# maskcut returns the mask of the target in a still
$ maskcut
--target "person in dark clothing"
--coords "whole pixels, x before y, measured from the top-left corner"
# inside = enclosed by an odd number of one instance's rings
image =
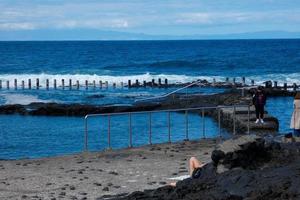
[[[266,96],[263,91],[263,89],[260,85],[257,90],[253,96],[252,102],[253,100],[253,105],[255,106],[256,114],[256,122],[254,123],[264,123],[264,107],[266,103]]]

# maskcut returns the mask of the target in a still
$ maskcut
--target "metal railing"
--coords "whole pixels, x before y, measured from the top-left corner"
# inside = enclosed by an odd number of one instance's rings
[[[187,90],[188,88],[200,83],[201,83],[201,79],[200,81],[197,81],[183,87],[175,90],[169,93],[159,96],[152,97],[141,99],[136,99],[135,102],[138,102],[151,100],[165,98],[182,90],[186,89],[186,96],[187,94]]]
[[[148,114],[148,138],[149,144],[152,144],[152,113],[167,113],[167,122],[166,126],[168,129],[168,142],[171,143],[171,112],[184,112],[185,118],[184,122],[185,124],[185,140],[189,140],[189,124],[188,111],[201,111],[202,123],[202,137],[204,138],[206,137],[205,116],[205,111],[211,110],[213,109],[217,110],[218,132],[219,137],[222,138],[221,127],[221,109],[226,108],[233,108],[233,134],[236,134],[236,116],[235,112],[237,107],[247,107],[248,109],[247,133],[251,132],[250,131],[250,105],[236,105],[232,106],[220,106],[208,107],[186,108],[177,109],[159,110],[150,111],[128,112],[114,113],[96,114],[92,114],[86,115],[84,119],[85,123],[85,129],[84,150],[88,152],[88,119],[92,117],[107,117],[107,137],[108,149],[111,149],[111,116],[117,116],[128,115],[128,135],[129,147],[133,147],[132,134],[132,115],[137,114]]]

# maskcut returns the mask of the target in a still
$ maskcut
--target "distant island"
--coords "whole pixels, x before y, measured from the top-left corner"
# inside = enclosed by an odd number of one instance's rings
[[[51,29],[47,30],[23,30],[11,32],[9,31],[0,31],[0,41],[51,41],[74,40],[136,40],[207,40],[240,39],[296,39],[300,38],[300,32],[274,31],[247,32],[242,33],[222,34],[204,34],[182,35],[155,35],[140,33],[121,32],[115,31],[107,31],[92,29],[76,29],[68,30]]]

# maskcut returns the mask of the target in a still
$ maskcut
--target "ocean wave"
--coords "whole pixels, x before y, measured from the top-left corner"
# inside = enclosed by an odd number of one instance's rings
[[[145,81],[150,82],[153,78],[157,82],[159,78],[163,81],[167,78],[169,83],[185,83],[195,81],[200,79],[203,80],[212,81],[215,77],[216,81],[225,81],[226,77],[224,76],[195,76],[172,74],[152,74],[148,73],[134,75],[120,76],[102,75],[92,74],[47,74],[43,73],[39,74],[4,74],[0,75],[0,80],[2,80],[2,87],[5,87],[5,82],[10,80],[10,87],[13,87],[14,79],[18,79],[18,86],[21,86],[21,81],[25,81],[25,86],[30,78],[32,82],[32,86],[36,86],[36,79],[39,79],[40,84],[43,88],[46,84],[46,80],[49,79],[49,87],[53,87],[53,83],[55,78],[57,81],[57,85],[60,86],[61,84],[61,80],[64,79],[66,87],[69,83],[69,79],[71,79],[74,85],[78,79],[81,85],[84,85],[86,80],[91,84],[94,80],[98,84],[100,80],[104,82],[108,81],[109,85],[115,83],[119,86],[121,82],[127,84],[128,80],[135,82],[135,80],[139,80],[140,82]],[[282,83],[294,84],[292,83],[300,84],[300,73],[293,73],[289,74],[273,74],[255,75],[246,77],[246,82],[249,83],[253,80],[258,84],[264,84],[262,83],[269,80],[274,81],[278,81],[279,86],[284,84]],[[236,81],[241,81],[241,77],[236,77]],[[232,80],[233,77],[228,77]]]
[[[273,81],[277,81],[279,86],[280,84],[281,86],[285,83],[291,84],[296,83],[298,86],[300,83],[300,73],[295,73],[285,74],[281,73],[283,74],[268,74],[252,76],[247,77],[251,80],[251,79],[255,80],[257,84],[262,84],[266,81],[270,80]]]
[[[185,75],[165,74],[154,75],[149,73],[142,74],[136,75],[118,76],[90,74],[47,74],[43,73],[41,74],[6,74],[0,75],[0,79],[2,82],[3,88],[6,81],[10,81],[10,86],[12,87],[14,82],[14,78],[18,80],[18,85],[21,85],[21,81],[23,81],[27,84],[28,79],[31,79],[33,87],[35,85],[36,79],[39,79],[40,85],[45,85],[48,78],[50,86],[52,86],[55,79],[57,80],[57,84],[61,86],[61,80],[64,79],[65,81],[65,85],[69,85],[68,84],[69,79],[71,79],[73,84],[78,80],[82,85],[85,84],[86,79],[91,84],[94,80],[98,83],[100,80],[104,82],[107,81],[111,85],[114,83],[120,84],[121,81],[126,84],[130,79],[133,83],[135,80],[139,80],[140,82],[145,81],[149,82],[153,79],[157,81],[160,77],[163,80],[168,78],[169,83],[184,83],[194,81],[200,79],[206,79],[210,81],[214,78],[218,79],[222,78],[217,76],[212,77],[204,76],[189,76]]]
[[[44,100],[40,99],[36,96],[32,95],[16,94],[1,94],[0,96],[2,97],[6,105],[14,104],[27,105],[33,102],[40,103],[48,103],[52,101],[48,100]]]
[[[122,65],[111,65],[103,67],[103,69],[109,70],[129,68],[139,68],[141,67],[145,69],[146,68],[152,69],[153,68],[165,68],[163,69],[170,68],[179,68],[177,67],[184,68],[192,68],[201,66],[205,66],[203,65],[208,62],[206,61],[208,60],[201,59],[189,61],[183,60],[173,60],[163,61],[144,63],[133,63]]]

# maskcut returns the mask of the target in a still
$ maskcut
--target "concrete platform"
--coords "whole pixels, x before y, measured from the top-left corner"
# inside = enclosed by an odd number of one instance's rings
[[[247,107],[236,107],[235,113],[233,108],[222,108],[221,111],[221,124],[226,127],[230,129],[234,129],[234,117],[235,119],[236,134],[244,134],[248,132],[248,123],[249,125],[249,129],[250,133],[261,133],[265,134],[274,133],[278,132],[279,126],[279,124],[278,119],[270,115],[266,112],[265,113],[264,120],[264,124],[260,123],[256,124],[255,107],[251,106],[249,112]]]

